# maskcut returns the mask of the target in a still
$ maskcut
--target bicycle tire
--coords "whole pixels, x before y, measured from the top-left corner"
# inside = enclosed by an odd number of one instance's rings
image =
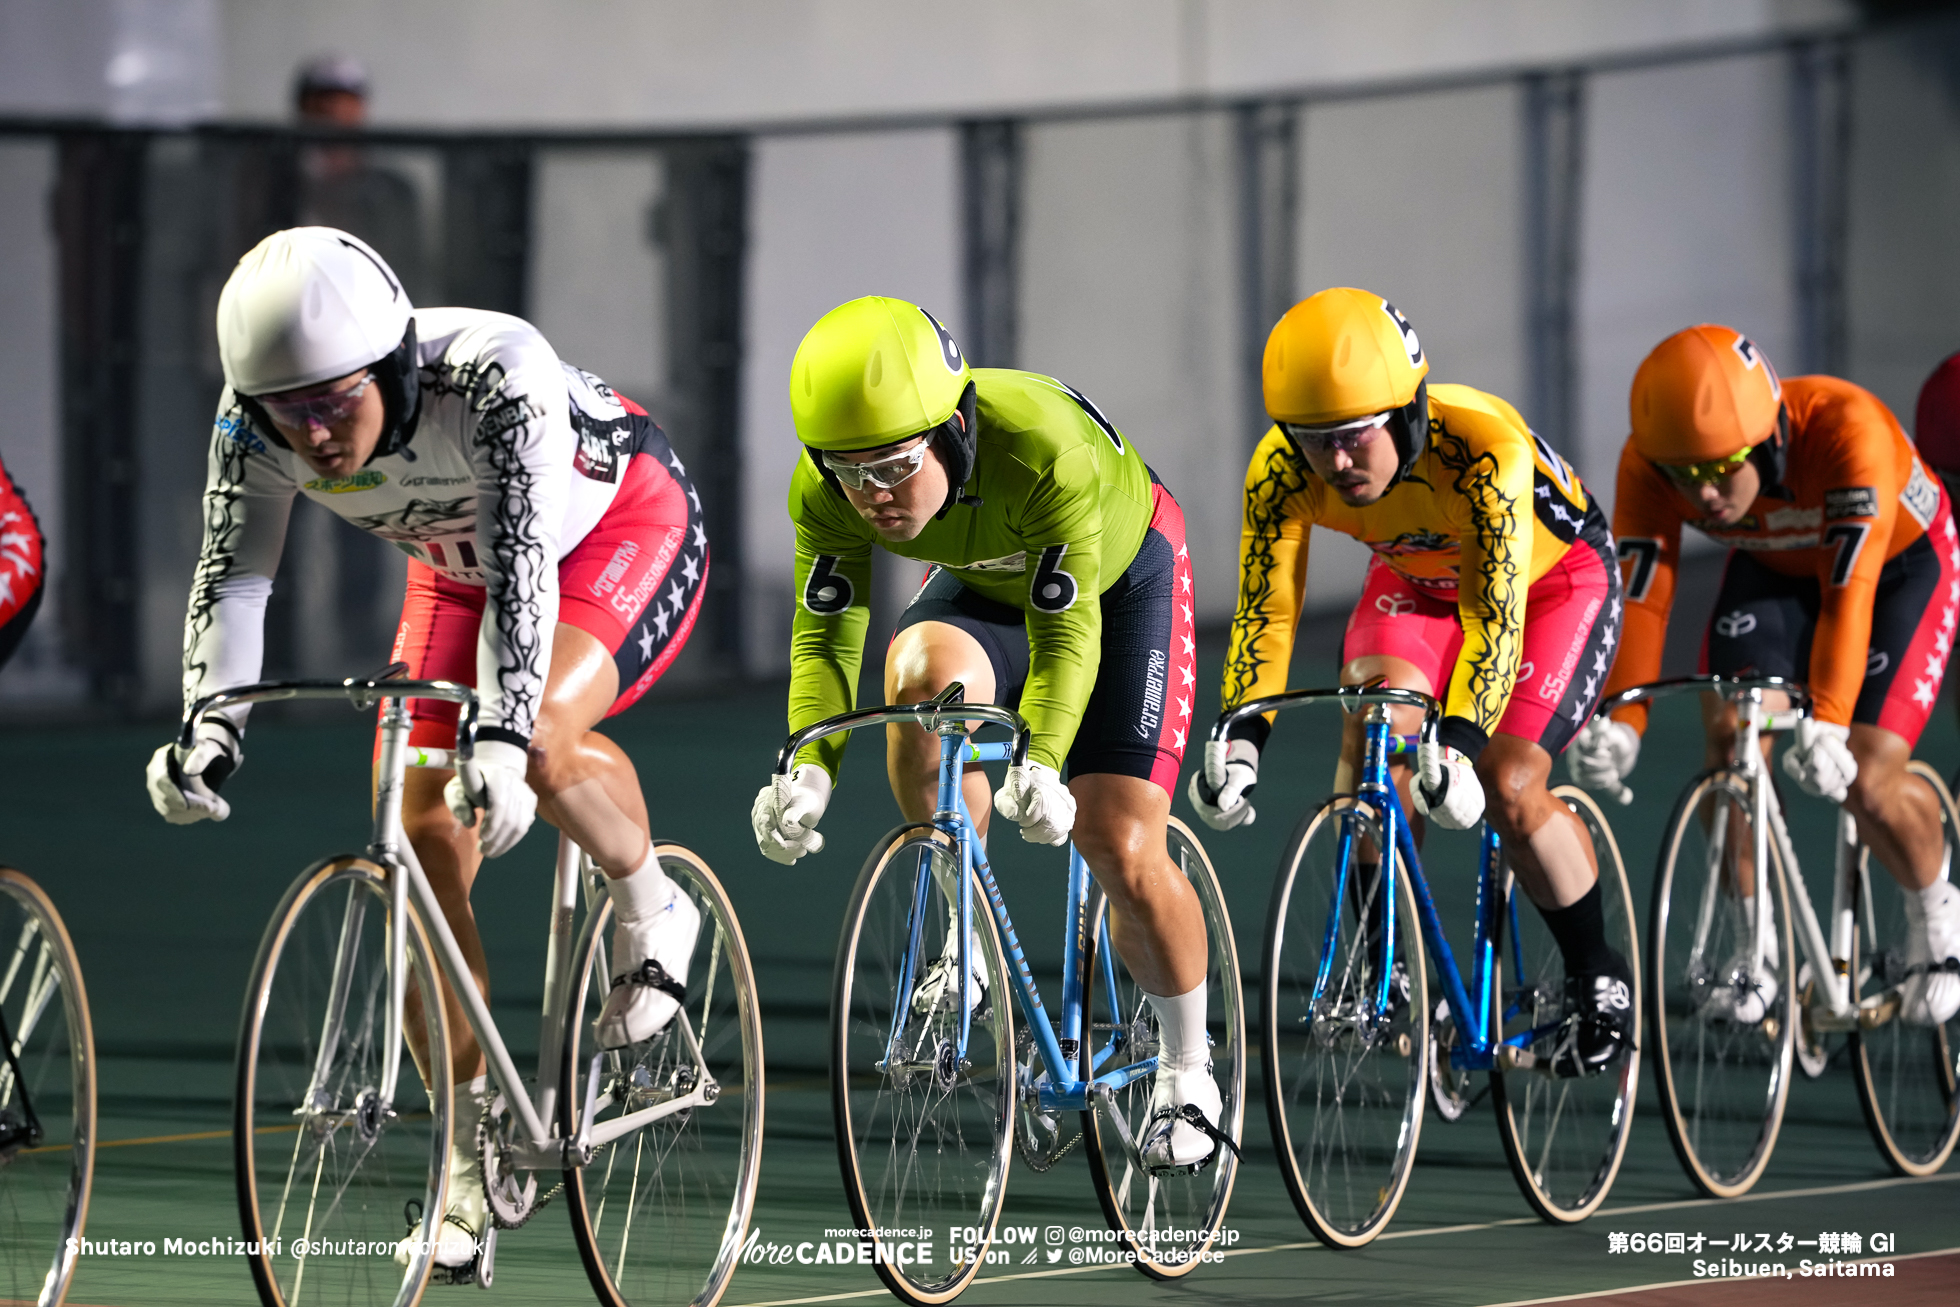
[[[1410,986],[1402,1010],[1371,1037],[1354,1032],[1352,1018],[1378,983],[1365,939],[1372,894],[1337,902],[1335,874],[1342,840],[1382,842],[1375,810],[1349,796],[1334,796],[1301,821],[1283,854],[1268,910],[1262,980],[1262,1063],[1269,1120],[1284,1183],[1302,1220],[1321,1242],[1332,1248],[1358,1248],[1375,1240],[1392,1217],[1408,1185],[1428,1094],[1429,1000],[1421,930],[1409,876],[1396,877],[1397,954]],[[1313,996],[1333,907],[1334,953],[1328,964],[1330,989],[1317,1007]]]
[[[78,1259],[75,1241],[83,1236],[91,1193],[96,1131],[96,1079],[92,1030],[86,992],[71,939],[54,904],[33,880],[13,868],[0,867],[0,980],[0,1028],[10,1049],[0,1051],[0,1249],[0,1299],[59,1307],[71,1285]]]
[[[1198,1172],[1139,1173],[1116,1131],[1137,1143],[1150,1128],[1154,1075],[1142,1077],[1091,1103],[1082,1123],[1092,1179],[1104,1214],[1139,1271],[1156,1280],[1179,1279],[1197,1269],[1221,1227],[1240,1159],[1221,1143]],[[1236,1143],[1243,1143],[1245,1040],[1242,990],[1233,931],[1217,875],[1197,838],[1174,816],[1168,820],[1167,841],[1173,865],[1185,875],[1199,899],[1207,935],[1207,1036],[1221,1093],[1220,1130]],[[1099,886],[1089,896],[1090,939],[1080,958],[1086,1037],[1080,1043],[1078,1077],[1087,1081],[1103,1068],[1156,1055],[1155,1021],[1143,993],[1111,946],[1106,898]],[[1112,965],[1108,975],[1099,966],[1106,950]],[[1156,1237],[1159,1230],[1177,1232],[1169,1239]]]
[[[1755,876],[1759,904],[1765,887],[1772,936],[1779,950],[1775,974],[1778,993],[1759,1022],[1736,1021],[1735,1008],[1755,979],[1745,959],[1754,957],[1753,926],[1739,906],[1737,850],[1753,844],[1753,814],[1746,780],[1725,768],[1699,773],[1679,795],[1661,846],[1648,922],[1649,1042],[1656,1064],[1656,1087],[1671,1146],[1693,1185],[1711,1198],[1733,1198],[1749,1191],[1766,1171],[1786,1109],[1798,1028],[1788,871],[1775,838],[1768,841],[1769,865]]]
[[[1492,1096],[1507,1162],[1528,1203],[1547,1223],[1566,1224],[1586,1219],[1604,1202],[1623,1160],[1630,1133],[1638,1081],[1641,989],[1638,935],[1624,867],[1609,825],[1589,794],[1572,786],[1560,786],[1551,791],[1588,828],[1598,865],[1607,938],[1632,971],[1630,1045],[1617,1063],[1592,1076],[1555,1079],[1544,1073],[1545,1058],[1533,1069],[1506,1069],[1502,1057],[1491,1073]],[[1501,933],[1498,950],[1503,1027],[1507,1035],[1555,1024],[1563,1004],[1564,967],[1558,950],[1538,913],[1523,903],[1514,876],[1506,875],[1505,891],[1519,938],[1509,944]],[[1519,977],[1515,963],[1522,952],[1526,971]]]
[[[686,977],[688,1001],[676,1020],[641,1044],[599,1053],[603,1089],[595,1099],[595,1124],[668,1097],[693,1093],[702,1064],[720,1089],[712,1102],[672,1113],[596,1149],[586,1165],[564,1172],[565,1194],[576,1241],[594,1292],[607,1307],[683,1303],[712,1307],[724,1293],[736,1268],[756,1196],[764,1118],[763,1046],[753,970],[739,922],[725,891],[702,858],[680,845],[662,842],[654,847],[663,870],[696,905],[703,921]],[[577,1138],[592,1055],[591,1027],[610,989],[611,900],[601,895],[588,917],[577,951],[565,1027],[558,1122],[563,1138]],[[689,1036],[702,1055],[696,1063]]]
[[[897,827],[873,847],[854,888],[840,936],[832,997],[831,1082],[836,1139],[846,1196],[855,1219],[874,1245],[874,1272],[896,1298],[923,1307],[948,1302],[966,1289],[983,1265],[1002,1209],[1011,1152],[1015,1086],[1014,993],[986,896],[972,872],[971,925],[986,976],[986,991],[971,1019],[967,1065],[956,1062],[955,1042],[965,984],[949,984],[923,1014],[913,1009],[929,961],[942,957],[950,938],[953,841],[928,824]],[[907,947],[913,901],[921,880],[924,887],[912,990],[899,995],[901,957]],[[933,1238],[930,1263],[918,1259],[917,1238]],[[889,1229],[920,1230],[914,1239],[888,1239]],[[896,1041],[891,1038],[894,1014],[907,1012]],[[955,1249],[949,1232],[955,1228],[967,1235]]]
[[[1960,1088],[1956,1088],[1956,1056],[1960,1056],[1960,1014],[1937,1026],[1914,1025],[1901,1019],[1899,993],[1907,946],[1903,896],[1897,882],[1875,862],[1868,847],[1859,856],[1859,876],[1865,890],[1857,895],[1850,975],[1858,980],[1859,1019],[1850,1036],[1853,1066],[1861,1108],[1878,1150],[1895,1173],[1908,1176],[1932,1175],[1945,1165],[1960,1138]],[[1935,771],[1921,760],[1912,760],[1908,769],[1932,787],[1938,800],[1947,866],[1952,867],[1960,821],[1953,797]]]
[[[450,1138],[451,1069],[444,1004],[421,999],[440,992],[427,930],[412,899],[406,904],[408,984],[395,1103],[385,1113],[375,1094],[384,1057],[390,880],[395,873],[362,857],[343,856],[315,862],[288,889],[268,925],[251,972],[239,1037],[233,1119],[235,1177],[248,1263],[265,1307],[287,1307],[303,1287],[303,1301],[414,1307],[428,1283],[447,1182],[445,1162]],[[387,1254],[407,1233],[416,1246],[406,1270]],[[422,1203],[419,1221],[407,1228],[404,1215],[410,1202]],[[291,1134],[292,1148],[260,1146]],[[436,1083],[426,1086],[412,1053]],[[324,1212],[316,1199],[330,1193]]]

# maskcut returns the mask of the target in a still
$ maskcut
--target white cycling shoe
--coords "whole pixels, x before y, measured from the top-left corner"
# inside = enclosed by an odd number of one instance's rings
[[[1154,1170],[1196,1168],[1211,1161],[1221,1144],[1238,1156],[1238,1146],[1224,1135],[1218,1119],[1222,1116],[1222,1097],[1213,1076],[1210,1061],[1182,1071],[1161,1067],[1156,1071],[1148,1123],[1140,1151],[1147,1166]]]
[[[476,1158],[452,1150],[449,1160],[449,1190],[444,1215],[436,1230],[436,1246],[432,1258],[441,1283],[470,1283],[475,1279],[472,1275],[457,1281],[452,1273],[474,1269],[489,1222],[487,1202]],[[398,1265],[409,1266],[415,1249],[415,1229],[397,1244],[395,1260]],[[470,1139],[475,1139],[475,1125],[472,1121],[469,1127]]]
[[[1716,975],[1702,1009],[1704,1017],[1727,1020],[1742,1025],[1758,1025],[1769,1015],[1779,995],[1776,959],[1755,958],[1748,950],[1731,957]]]
[[[924,973],[914,987],[912,1003],[912,1014],[922,1017],[929,1015],[948,999],[957,965],[950,940],[948,951],[928,964]],[[978,1013],[986,1007],[987,981],[978,933],[974,931],[970,936],[968,952],[969,968],[966,989],[966,1000],[971,1011]]]
[[[676,887],[668,906],[641,923],[617,920],[612,938],[613,984],[595,1024],[595,1038],[602,1049],[615,1049],[650,1040],[668,1026],[684,1001],[688,968],[701,926],[701,914],[693,901]]]
[[[1912,1025],[1941,1026],[1960,1012],[1960,958],[1960,889],[1948,882],[1939,882],[1930,909],[1917,892],[1904,892],[1908,940],[1907,961],[1911,973],[1901,986],[1901,1018]]]

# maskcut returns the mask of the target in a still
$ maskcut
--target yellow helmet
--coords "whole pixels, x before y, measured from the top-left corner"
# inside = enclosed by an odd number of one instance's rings
[[[822,316],[804,337],[791,363],[791,409],[799,441],[812,449],[846,451],[870,449],[919,435],[946,423],[958,409],[972,379],[966,358],[947,330],[924,309],[899,299],[871,295],[845,303]]]
[[[1323,290],[1291,307],[1271,332],[1264,353],[1262,376],[1265,407],[1274,421],[1307,426],[1325,426],[1410,405],[1429,367],[1415,331],[1404,316],[1382,297],[1355,288],[1339,287]]]
[[[1356,288],[1338,287],[1323,290],[1292,306],[1270,333],[1262,363],[1262,385],[1266,410],[1300,452],[1292,427],[1327,427],[1385,412],[1392,414],[1387,425],[1400,457],[1394,481],[1399,482],[1427,446],[1428,416],[1425,379],[1429,365],[1414,328],[1394,306],[1380,296]]]

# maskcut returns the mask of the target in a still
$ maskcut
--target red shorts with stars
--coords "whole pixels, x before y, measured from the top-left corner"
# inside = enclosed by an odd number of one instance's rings
[[[1173,796],[1191,728],[1196,695],[1193,581],[1181,508],[1152,472],[1153,515],[1143,541],[1127,570],[1101,594],[1102,640],[1097,679],[1066,759],[1068,776],[1110,772],[1150,780]],[[945,569],[934,566],[896,626],[893,634],[924,621],[945,622],[969,632],[987,653],[995,675],[997,703],[1017,706],[1028,675],[1029,649],[1023,611],[976,594]]]
[[[647,692],[682,649],[695,623],[706,588],[708,549],[697,496],[660,431],[648,420],[626,465],[618,494],[598,523],[559,563],[559,621],[590,633],[614,655],[620,691],[607,716],[623,712]],[[392,660],[408,663],[410,677],[476,684],[478,639],[487,590],[450,579],[412,559]],[[411,700],[412,744],[438,748],[454,747],[457,707],[439,700]]]
[[[1944,494],[1927,532],[1883,566],[1874,595],[1865,673],[1850,720],[1880,727],[1915,745],[1936,704],[1960,619],[1960,547],[1948,496]],[[1732,675],[1771,675],[1809,681],[1813,640],[1820,610],[1820,585],[1816,577],[1790,577],[1772,571],[1739,549],[1731,552],[1702,646],[1701,671]]]
[[[1529,587],[1526,598],[1521,662],[1512,693],[1494,732],[1531,740],[1556,758],[1591,715],[1599,699],[1618,644],[1622,615],[1621,578],[1610,533],[1596,508],[1589,510],[1580,532],[1561,560]],[[1362,595],[1349,621],[1343,647],[1343,662],[1370,655],[1388,655],[1413,663],[1429,680],[1436,694],[1443,695],[1454,673],[1464,639],[1456,597],[1441,597],[1408,582],[1377,557],[1370,562]]]

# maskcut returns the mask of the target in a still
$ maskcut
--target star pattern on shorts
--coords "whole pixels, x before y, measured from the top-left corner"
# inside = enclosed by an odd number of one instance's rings
[[[652,655],[652,647],[656,638],[651,626],[643,626],[641,633],[638,638],[640,646],[640,657],[643,662],[651,661]],[[661,633],[664,637],[664,617],[663,620],[663,628]]]
[[[1937,696],[1939,681],[1935,680],[1916,680],[1912,698],[1915,703],[1923,707],[1930,709],[1933,705]]]
[[[690,587],[699,580],[699,570],[698,561],[694,555],[688,554],[683,558],[682,575]]]

